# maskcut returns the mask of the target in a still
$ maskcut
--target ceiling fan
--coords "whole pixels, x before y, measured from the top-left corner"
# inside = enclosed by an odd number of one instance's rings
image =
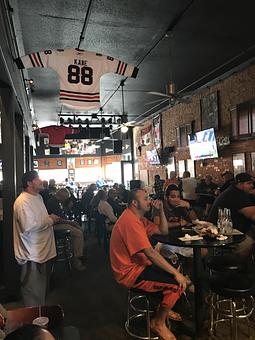
[[[146,92],[149,94],[161,97],[163,97],[163,99],[161,98],[157,99],[157,100],[146,103],[146,105],[153,104],[162,101],[162,102],[166,102],[165,98],[169,98],[169,104],[174,105],[180,103],[190,103],[191,99],[190,100],[191,94],[191,92],[179,93],[175,91],[175,83],[171,81],[167,86],[166,84],[166,93],[154,91],[152,91]]]
[[[166,92],[164,93],[162,92],[150,91],[146,93],[157,96],[162,97],[154,101],[145,104],[147,105],[156,103],[160,103],[162,100],[162,103],[167,103],[167,102],[172,106],[181,103],[188,103],[190,102],[190,98],[191,92],[185,92],[179,91],[179,93],[176,89],[176,85],[173,79],[174,79],[173,74],[174,69],[173,64],[173,52],[174,36],[173,29],[169,30],[165,36],[167,45],[166,48],[169,49],[169,54],[168,58],[170,62],[169,65],[169,76],[170,80],[166,85]],[[178,19],[176,23],[175,22],[176,25],[179,19]],[[166,100],[166,99],[166,98],[170,100]]]

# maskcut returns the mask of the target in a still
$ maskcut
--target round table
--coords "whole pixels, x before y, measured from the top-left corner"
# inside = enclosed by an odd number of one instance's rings
[[[220,240],[209,238],[203,238],[202,240],[192,241],[183,241],[179,240],[179,237],[184,237],[184,234],[197,235],[195,231],[191,229],[190,231],[178,229],[171,229],[168,235],[153,235],[152,239],[158,242],[175,246],[184,247],[189,247],[193,248],[193,255],[194,259],[193,264],[193,281],[195,289],[194,298],[195,304],[194,309],[195,333],[198,334],[202,323],[202,313],[199,312],[202,310],[203,300],[203,287],[201,277],[201,272],[200,270],[202,261],[201,260],[201,248],[207,248],[224,247],[233,245],[241,242],[246,239],[244,234],[230,236],[225,240],[220,241]]]

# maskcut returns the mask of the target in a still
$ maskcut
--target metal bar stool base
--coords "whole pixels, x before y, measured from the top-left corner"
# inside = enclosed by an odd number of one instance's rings
[[[160,338],[157,336],[151,336],[150,321],[150,315],[154,312],[150,310],[150,303],[148,298],[145,294],[134,292],[131,291],[133,290],[129,290],[128,293],[128,299],[127,304],[128,302],[127,311],[127,319],[125,323],[125,327],[126,331],[131,337],[144,340],[157,340]],[[133,330],[131,328],[136,320],[140,320],[138,319],[145,319],[146,321],[147,334],[145,336],[141,335],[140,335]],[[143,300],[145,304],[145,307],[141,308],[135,306],[135,302],[140,301]],[[133,296],[130,295],[133,294],[137,294]],[[130,314],[132,313],[133,315]]]
[[[246,319],[249,332],[249,338],[251,338],[250,326],[249,322],[249,318],[253,312],[254,308],[254,300],[253,296],[249,296],[245,298],[240,299],[239,304],[235,299],[227,298],[221,298],[216,294],[213,293],[211,297],[210,310],[210,327],[209,332],[211,336],[215,336],[216,332],[217,325],[226,321],[230,323],[231,335],[231,339],[238,340],[238,328],[237,321],[240,319]],[[248,300],[250,300],[250,306],[249,311],[247,305]],[[238,309],[238,304],[242,305]]]

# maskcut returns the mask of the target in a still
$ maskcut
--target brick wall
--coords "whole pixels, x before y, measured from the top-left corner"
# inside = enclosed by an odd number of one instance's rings
[[[175,158],[178,166],[178,160],[190,159],[189,148],[181,148],[177,149],[176,132],[176,127],[190,122],[195,120],[195,131],[201,130],[200,102],[201,98],[218,90],[219,106],[219,128],[217,132],[217,136],[231,136],[231,121],[230,113],[232,108],[239,104],[255,98],[255,65],[251,65],[244,70],[235,73],[226,79],[217,81],[217,83],[202,90],[191,98],[190,103],[181,103],[166,111],[162,112],[162,134],[163,146],[176,146],[176,152],[172,154]],[[218,148],[219,158],[195,162],[195,166],[196,176],[201,178],[208,174],[212,175],[218,183],[221,181],[221,173],[225,170],[229,170],[233,171],[232,156],[235,153],[244,152],[246,157],[246,169],[251,171],[251,158],[250,153],[255,151],[255,139],[232,142],[227,146],[222,146]],[[142,155],[137,157],[139,170],[147,168],[150,173],[152,171],[151,167],[144,163],[144,158],[146,149],[152,146],[147,146],[142,148]],[[136,138],[135,143],[139,146],[139,130],[142,128],[136,128]],[[160,167],[157,169],[159,173],[165,173],[165,167]],[[149,120],[145,125],[151,123]]]

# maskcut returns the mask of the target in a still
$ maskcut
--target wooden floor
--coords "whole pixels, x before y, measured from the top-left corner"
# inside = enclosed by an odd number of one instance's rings
[[[80,332],[81,340],[118,340],[131,339],[125,332],[124,325],[126,314],[126,289],[121,287],[114,281],[110,267],[108,258],[103,249],[103,247],[98,245],[94,236],[87,237],[86,244],[87,268],[84,272],[73,272],[71,277],[65,273],[60,275],[56,272],[55,279],[52,281],[51,290],[48,297],[48,304],[61,304],[65,312],[65,326],[73,325],[78,328]],[[229,329],[226,325],[219,327],[216,339],[230,339],[230,334]],[[247,323],[241,323],[240,332],[238,340],[248,339],[247,332]],[[192,338],[184,334],[185,330],[179,327],[179,331],[174,331],[178,340],[187,340]],[[198,339],[205,340],[210,338],[207,331],[206,322],[200,336]],[[10,304],[7,308],[13,308],[18,304]],[[253,327],[252,330],[253,338],[255,338],[255,332]],[[172,329],[175,330],[175,324]]]

